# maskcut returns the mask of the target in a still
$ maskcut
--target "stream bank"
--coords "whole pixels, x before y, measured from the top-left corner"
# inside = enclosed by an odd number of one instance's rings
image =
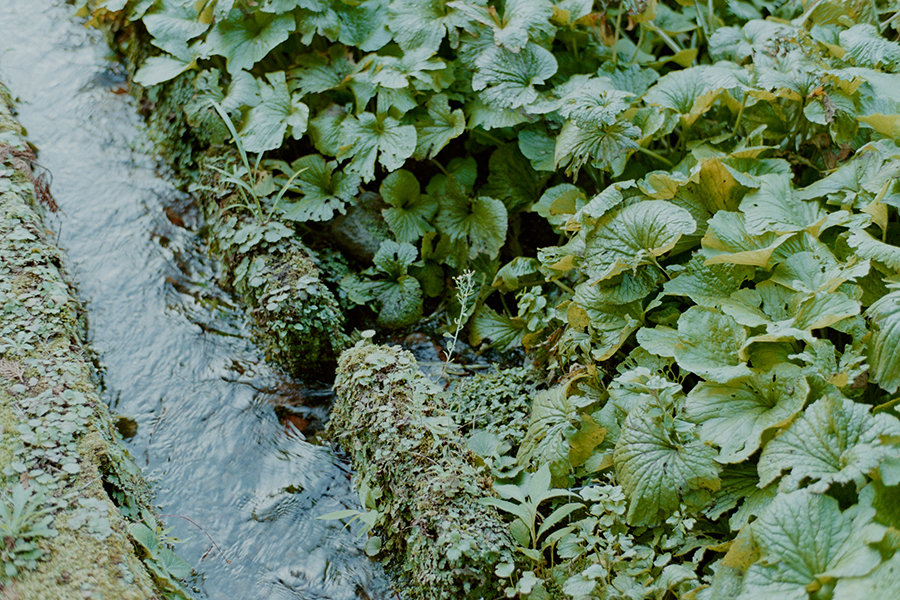
[[[50,171],[59,212],[46,222],[68,255],[71,273],[90,319],[89,340],[97,355],[102,381],[100,394],[126,438],[126,445],[155,493],[153,501],[170,536],[182,540],[175,549],[194,570],[185,583],[193,598],[380,600],[394,596],[380,566],[366,558],[359,540],[339,522],[317,520],[321,514],[358,505],[347,465],[329,449],[305,439],[298,429],[323,420],[329,391],[314,380],[293,380],[262,362],[249,320],[230,295],[218,288],[220,262],[210,258],[201,233],[204,220],[190,198],[172,185],[149,143],[135,102],[124,92],[125,74],[109,57],[101,37],[72,19],[72,8],[62,1],[46,0],[25,3],[0,0],[0,72],[18,101],[18,117],[41,152],[39,162]]]
[[[159,541],[161,530],[150,505],[149,489],[117,433],[105,403],[101,400],[84,336],[84,314],[62,265],[66,260],[53,241],[53,232],[44,228],[36,194],[53,206],[44,182],[37,179],[35,157],[12,116],[8,93],[0,82],[0,303],[3,315],[0,331],[0,472],[0,528],[3,538],[0,590],[4,598],[73,600],[117,598],[136,600],[152,598],[185,598],[178,580],[190,574],[190,568]]]

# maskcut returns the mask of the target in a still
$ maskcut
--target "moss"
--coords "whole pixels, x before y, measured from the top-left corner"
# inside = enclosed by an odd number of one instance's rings
[[[211,244],[230,267],[226,283],[239,294],[248,307],[267,357],[293,373],[319,373],[332,370],[340,352],[348,346],[348,338],[343,331],[344,317],[334,295],[323,281],[309,251],[292,229],[274,220],[263,222],[242,208],[231,208],[238,201],[233,194],[225,193],[211,165],[227,171],[232,168],[235,158],[227,153],[212,153],[202,160],[204,181],[197,188],[197,195],[209,226]]]
[[[474,456],[466,450],[442,395],[418,370],[414,357],[404,350],[362,342],[341,355],[335,388],[337,395],[329,426],[334,436],[348,452],[359,475],[357,484],[378,516],[372,532],[380,538],[380,555],[403,585],[408,597],[425,599],[494,598],[503,597],[503,582],[494,575],[495,568],[503,564],[515,565],[513,544],[507,527],[494,509],[479,502],[480,498],[493,495],[491,479],[474,465]]]
[[[139,519],[155,525],[146,486],[118,439],[105,404],[100,400],[83,342],[83,319],[72,289],[61,268],[63,254],[46,240],[32,179],[14,153],[0,159],[0,389],[0,501],[8,505],[15,497],[27,499],[21,511],[28,519],[7,522],[14,535],[3,540],[3,567],[0,571],[0,595],[20,600],[53,599],[185,597],[171,578],[153,577],[135,551],[128,523]],[[27,147],[6,103],[8,95],[0,85],[0,132],[13,132],[13,146],[21,157]],[[105,488],[118,489],[122,497],[110,499]],[[118,473],[130,473],[133,477],[119,477]]]

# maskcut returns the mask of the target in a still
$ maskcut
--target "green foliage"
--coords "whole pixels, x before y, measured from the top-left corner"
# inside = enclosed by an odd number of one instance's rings
[[[191,80],[197,97],[218,98],[234,123],[233,140],[278,153],[280,174],[290,178],[280,203],[245,203],[273,222],[241,234],[222,233],[237,248],[292,243],[297,223],[328,220],[354,203],[359,188],[381,191],[389,234],[373,263],[342,279],[341,288],[354,303],[372,305],[383,328],[411,325],[433,308],[446,309],[445,329],[504,351],[523,347],[547,377],[549,388],[533,393],[529,417],[510,409],[515,424],[489,420],[480,403],[455,402],[471,418],[469,446],[496,484],[485,502],[503,509],[523,563],[496,565],[494,594],[525,598],[820,598],[884,588],[896,579],[895,543],[879,528],[894,518],[883,491],[897,485],[900,361],[897,351],[900,181],[900,49],[898,8],[890,3],[732,1],[727,3],[431,0],[395,0],[351,6],[339,1],[228,3],[226,11],[186,2],[118,3],[128,19],[141,19],[158,52],[141,66],[144,83]],[[472,270],[477,288],[461,303],[446,281]],[[245,161],[238,178],[253,190],[265,179]],[[250,260],[239,271],[261,280],[263,265]],[[568,500],[577,490],[583,509]]]

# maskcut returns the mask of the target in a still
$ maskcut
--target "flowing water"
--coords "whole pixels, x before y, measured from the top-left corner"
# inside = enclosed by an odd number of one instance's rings
[[[90,339],[101,366],[105,396],[114,414],[122,415],[128,448],[154,487],[161,514],[184,516],[199,525],[221,548],[230,564],[213,548],[208,536],[181,517],[162,518],[184,542],[176,550],[197,572],[189,584],[198,599],[383,599],[395,597],[378,565],[367,559],[356,537],[338,522],[315,519],[325,513],[359,505],[349,485],[349,469],[326,447],[311,444],[276,415],[275,404],[304,404],[304,385],[286,381],[264,365],[247,335],[244,317],[214,284],[216,269],[196,232],[198,220],[189,200],[159,173],[163,170],[149,147],[133,101],[124,91],[124,74],[111,59],[101,36],[72,20],[70,6],[55,0],[0,0],[0,76],[18,100],[19,119],[40,151],[39,162],[52,173],[52,190],[61,210],[49,222],[69,256],[69,266],[89,313]],[[313,421],[323,415],[314,408],[293,422]]]

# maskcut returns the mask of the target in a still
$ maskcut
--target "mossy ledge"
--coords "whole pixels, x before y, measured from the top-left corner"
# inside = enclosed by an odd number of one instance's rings
[[[159,85],[144,87],[129,79],[130,91],[144,111],[153,140],[162,155],[189,189],[204,215],[208,226],[210,246],[225,263],[227,272],[222,284],[237,294],[248,308],[266,358],[295,375],[319,375],[332,372],[338,356],[350,343],[344,331],[345,320],[334,294],[325,283],[310,251],[291,226],[239,206],[239,192],[226,182],[213,167],[231,172],[240,165],[225,124],[212,106],[205,105],[201,113],[206,117],[202,123],[190,122],[187,110],[197,104],[192,71]],[[129,22],[119,13],[115,18],[95,22],[106,32],[109,45],[117,51],[132,77],[155,50],[142,22]]]
[[[358,474],[356,485],[375,516],[367,551],[385,561],[409,599],[483,599],[504,597],[503,581],[494,574],[498,566],[515,564],[515,549],[507,527],[494,508],[480,503],[478,499],[493,495],[491,478],[481,473],[474,464],[474,455],[465,448],[457,426],[446,407],[444,396],[418,369],[414,356],[398,347],[376,346],[364,340],[341,355],[335,386],[337,395],[329,424],[332,435],[347,451]]]
[[[138,469],[124,448],[94,382],[94,374],[84,343],[84,318],[70,284],[62,270],[63,254],[48,238],[35,197],[34,156],[12,114],[10,95],[0,82],[0,332],[0,580],[0,597],[18,600],[76,600],[186,598],[177,577],[185,577],[191,569],[160,542],[147,488]]]

